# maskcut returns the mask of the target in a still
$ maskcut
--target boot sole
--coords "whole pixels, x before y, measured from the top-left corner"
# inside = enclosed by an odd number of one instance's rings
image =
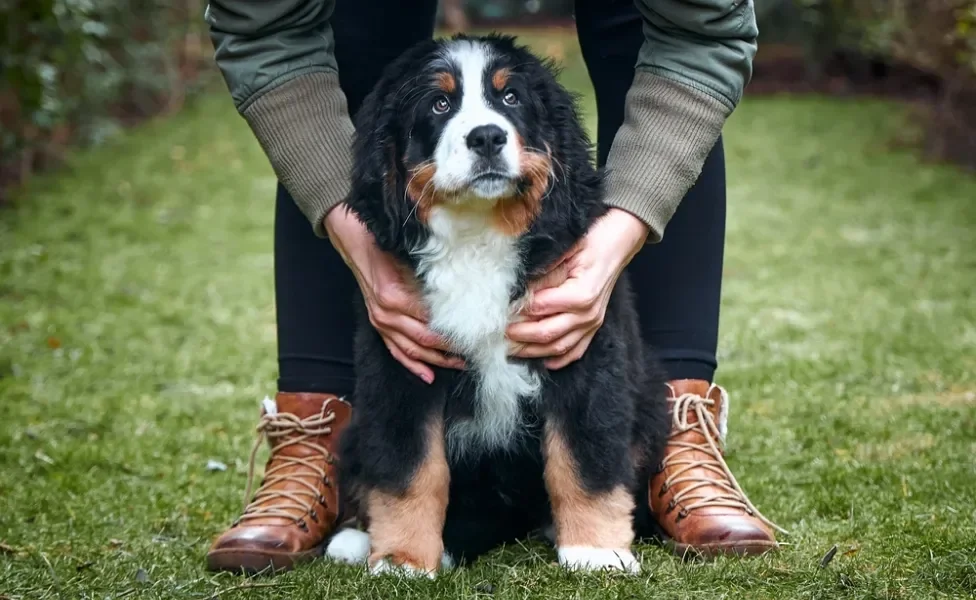
[[[665,537],[662,545],[671,550],[673,554],[683,559],[692,559],[696,558],[708,560],[723,556],[730,556],[743,558],[758,556],[778,549],[778,545],[775,541],[763,540],[755,540],[740,542],[733,544],[707,544],[693,545],[676,542],[669,537]]]
[[[260,550],[230,549],[220,549],[211,551],[207,555],[207,567],[209,571],[229,571],[251,575],[280,573],[291,570],[296,566],[322,556],[324,544],[308,550],[300,552],[279,552]]]

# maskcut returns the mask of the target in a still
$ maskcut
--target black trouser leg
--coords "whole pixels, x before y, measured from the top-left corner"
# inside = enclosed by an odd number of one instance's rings
[[[352,352],[354,323],[352,302],[356,284],[352,273],[329,241],[315,237],[310,225],[286,190],[279,183],[276,202],[275,225],[275,282],[279,373],[278,390],[288,392],[324,392],[347,395],[352,392],[354,383]],[[354,115],[387,64],[412,45],[432,36],[435,23],[436,1],[413,2],[407,11],[400,0],[338,1],[333,18],[340,83],[348,99],[350,113]]]
[[[646,246],[633,260],[627,270],[636,292],[643,336],[656,350],[670,379],[703,379],[711,382],[717,365],[716,356],[725,234],[726,196],[724,155],[720,139],[708,157],[700,177],[684,199],[668,226],[662,243]],[[579,40],[595,91],[598,109],[598,159],[601,166],[605,163],[614,137],[623,120],[625,96],[632,82],[638,51],[643,40],[640,16],[632,0],[576,0],[576,18]]]

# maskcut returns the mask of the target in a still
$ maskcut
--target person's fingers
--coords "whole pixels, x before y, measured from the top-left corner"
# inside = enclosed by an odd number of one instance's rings
[[[384,308],[393,312],[406,314],[422,322],[426,322],[429,317],[418,290],[418,284],[405,268],[392,258],[384,256],[374,268],[374,294],[378,303]]]
[[[562,284],[557,287],[541,289],[533,293],[531,298],[522,312],[525,316],[538,318],[559,313],[576,312],[583,312],[598,302],[600,295],[600,288],[596,285],[580,279],[569,278]]]
[[[420,296],[416,291],[409,287],[403,286],[400,290],[400,304],[396,305],[396,309],[404,314],[408,315],[421,322],[425,323],[429,321],[429,315],[425,305],[423,303]]]
[[[506,336],[511,342],[523,344],[548,345],[565,336],[575,328],[579,327],[584,321],[584,316],[572,312],[563,313],[537,320],[524,321],[512,323],[507,327]]]
[[[448,344],[447,340],[433,332],[421,322],[407,315],[396,315],[390,320],[389,328],[400,332],[417,344],[423,347],[437,350],[447,353],[451,351],[450,345]]]
[[[594,329],[585,333],[577,343],[567,352],[559,356],[555,356],[544,361],[544,366],[550,370],[558,370],[563,368],[582,358],[591,343],[597,329]]]
[[[520,358],[538,358],[553,359],[557,357],[561,357],[575,349],[583,338],[587,335],[587,330],[581,329],[575,329],[563,336],[547,344],[519,344],[514,348],[510,347],[510,353],[514,356]]]
[[[411,361],[418,361],[430,365],[439,366],[445,368],[463,368],[463,362],[456,358],[450,357],[436,350],[418,345],[400,332],[393,331],[388,335],[391,339],[398,347],[401,352]]]
[[[434,371],[419,361],[409,359],[390,338],[383,336],[383,340],[394,359],[401,364],[412,373],[428,384],[432,383],[434,379]]]
[[[569,276],[570,268],[568,263],[564,261],[554,266],[541,277],[531,282],[528,287],[530,292],[534,294],[540,290],[559,286],[566,282]]]
[[[378,286],[374,293],[377,304],[385,310],[394,313],[404,314],[423,322],[427,320],[426,310],[417,294],[412,293],[409,289],[398,283],[385,283]]]
[[[368,305],[370,321],[377,330],[386,332],[397,331],[404,334],[420,345],[431,348],[437,348],[445,352],[449,350],[446,340],[435,334],[422,322],[409,315],[383,306],[378,300]]]

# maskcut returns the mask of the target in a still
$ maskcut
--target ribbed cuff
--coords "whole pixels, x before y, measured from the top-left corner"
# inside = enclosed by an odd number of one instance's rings
[[[318,237],[327,237],[322,220],[328,211],[346,198],[350,188],[351,148],[354,128],[349,116],[346,98],[339,85],[338,75],[330,72],[311,72],[297,77],[262,95],[242,112],[268,158],[278,178],[295,200],[299,208],[309,221]]]
[[[650,228],[647,243],[658,243],[663,237],[665,228],[685,195],[698,178],[705,160],[718,139],[725,121],[731,112],[727,106],[705,92],[646,70],[638,69],[626,99],[625,118],[613,142],[607,161],[606,201],[608,205],[627,210],[642,220]]]

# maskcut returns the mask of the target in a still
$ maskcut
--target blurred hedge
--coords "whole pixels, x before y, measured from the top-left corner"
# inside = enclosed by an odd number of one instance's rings
[[[7,185],[22,180],[35,171],[56,164],[67,146],[96,144],[112,135],[119,128],[149,116],[175,111],[203,82],[209,70],[202,67],[213,53],[203,23],[203,0],[0,0],[0,189],[0,201]]]
[[[57,163],[65,147],[99,143],[124,126],[146,117],[176,110],[215,74],[207,65],[213,55],[203,19],[204,0],[0,0],[0,202],[7,184],[22,180],[35,171]],[[789,73],[789,77],[821,78],[826,64],[839,52],[854,52],[928,73],[939,81],[938,95],[927,115],[927,148],[933,155],[976,165],[976,0],[755,0],[760,26],[760,60],[769,44],[784,43],[801,48],[806,67],[804,74]],[[571,13],[572,0],[466,0],[461,18],[475,24],[536,22],[547,16],[561,22]]]
[[[824,76],[825,67],[839,55],[860,62],[861,69],[887,73],[913,71],[916,88],[923,82],[935,81],[934,90],[898,90],[915,101],[924,98],[930,101],[918,113],[925,132],[924,149],[930,157],[955,162],[976,169],[976,0],[755,0],[760,28],[760,59],[769,43],[789,43],[802,49],[806,64],[805,77],[816,79]]]
[[[941,83],[938,96],[922,115],[926,128],[925,149],[930,156],[963,164],[976,169],[976,0],[852,0],[852,13],[863,28],[863,48],[937,77]]]

